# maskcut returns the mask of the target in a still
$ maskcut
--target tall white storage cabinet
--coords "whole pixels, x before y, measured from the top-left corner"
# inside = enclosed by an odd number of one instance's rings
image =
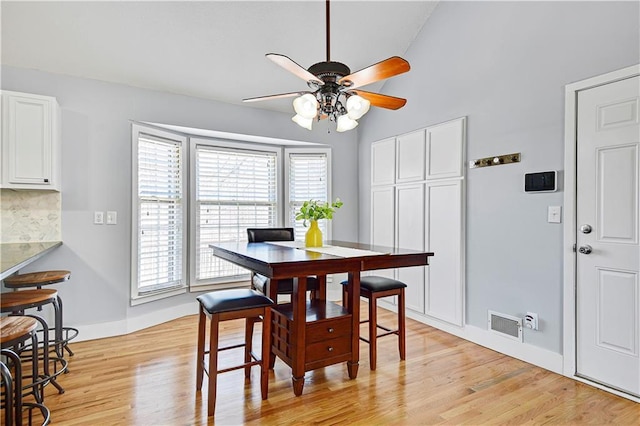
[[[1,187],[16,189],[41,189],[60,190],[60,120],[59,107],[56,98],[17,92],[2,91],[2,136]]]
[[[371,179],[372,197],[371,236],[373,244],[431,251],[435,253],[427,267],[401,268],[394,271],[375,271],[376,274],[393,277],[407,283],[406,297],[409,314],[415,317],[431,318],[461,327],[464,322],[464,159],[466,131],[466,117],[458,119],[432,126],[372,144],[372,174]]]

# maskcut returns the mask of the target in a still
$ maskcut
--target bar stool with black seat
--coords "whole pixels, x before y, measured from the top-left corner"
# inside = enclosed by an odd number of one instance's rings
[[[216,399],[217,375],[223,373],[243,368],[245,369],[245,377],[249,380],[251,367],[255,365],[260,365],[261,389],[262,400],[268,399],[268,381],[271,323],[271,307],[275,304],[272,300],[255,290],[251,289],[229,289],[206,293],[196,297],[200,305],[199,312],[199,318],[197,352],[197,372],[196,391],[202,388],[204,374],[208,374],[208,399],[207,408],[208,416],[214,416]],[[246,319],[244,343],[219,348],[219,322],[235,319]],[[218,369],[218,353],[222,351],[244,347],[244,363],[228,368]],[[252,347],[253,326],[256,321],[262,321],[262,343],[260,358],[255,354]],[[209,349],[205,351],[206,329],[206,321],[208,317],[210,321],[209,336]],[[208,365],[205,361],[205,354],[209,354]]]
[[[405,337],[406,333],[405,318],[405,289],[407,285],[400,281],[385,277],[377,276],[363,276],[360,280],[360,296],[368,299],[368,319],[360,321],[362,323],[368,323],[369,334],[368,339],[361,336],[360,340],[367,342],[369,346],[370,369],[375,371],[377,356],[377,338],[384,337],[390,335],[398,335],[398,348],[401,361],[406,358],[406,342]],[[377,299],[389,296],[398,296],[397,329],[391,329],[377,323]],[[343,280],[343,306],[347,306],[348,298],[347,286],[348,282]],[[385,331],[378,335],[378,328]]]
[[[5,287],[16,290],[28,288],[42,289],[42,286],[62,283],[68,281],[71,275],[70,271],[64,270],[52,270],[12,275],[4,279],[4,283]],[[60,320],[60,325],[54,328],[55,337],[54,340],[54,346],[59,357],[64,357],[63,350],[66,350],[72,357],[74,354],[68,346],[69,341],[78,336],[78,329],[66,326],[62,323],[63,319],[63,306],[61,297],[57,294],[57,302]]]
[[[31,426],[33,418],[33,409],[39,410],[43,420],[42,425],[48,424],[50,419],[50,413],[48,409],[43,403],[43,388],[48,379],[38,373],[38,346],[36,330],[38,326],[38,322],[36,318],[28,316],[9,316],[0,318],[0,340],[1,352],[0,371],[5,390],[4,412],[5,418],[5,425],[21,425],[24,406],[29,410],[28,419]],[[23,375],[22,359],[16,352],[27,340],[31,340],[31,375]],[[33,395],[36,402],[23,402],[23,396]],[[22,379],[32,379],[30,384],[24,385]],[[22,392],[31,389],[26,393]]]
[[[248,243],[258,242],[277,241],[295,241],[294,228],[247,228]],[[252,272],[251,283],[252,288],[261,292],[266,295],[269,295],[269,287],[272,281],[263,275]],[[307,291],[311,292],[311,298],[323,298],[324,296],[320,294],[321,290],[319,278],[310,275],[307,279]],[[291,295],[293,292],[293,278],[278,280],[277,285],[277,290],[276,294],[281,295]]]
[[[33,289],[31,290],[26,290],[3,293],[0,302],[0,313],[9,313],[16,316],[25,315],[25,310],[33,308],[41,308],[49,304],[53,306],[55,321],[54,319],[55,335],[59,337],[62,322],[59,311],[57,290],[51,289]],[[43,337],[40,346],[44,349],[42,354],[44,374],[47,378],[47,382],[53,384],[61,394],[66,391],[61,387],[56,380],[57,376],[67,371],[68,362],[60,355],[62,352],[62,346],[58,344],[49,345],[49,327],[47,323],[43,318],[33,315],[32,317],[40,323],[39,331],[42,331]],[[56,356],[49,356],[49,350],[52,345],[56,351]],[[30,348],[33,352],[38,348]],[[49,371],[51,366],[53,366],[53,371]]]

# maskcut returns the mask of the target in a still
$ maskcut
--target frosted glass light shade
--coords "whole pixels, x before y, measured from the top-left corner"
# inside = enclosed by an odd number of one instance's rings
[[[312,119],[316,117],[318,108],[318,102],[315,97],[311,94],[308,93],[297,98],[293,102],[293,106],[296,113],[300,116],[307,119]]]
[[[347,99],[346,108],[348,112],[348,116],[353,120],[357,120],[367,113],[370,108],[370,101],[362,97],[357,95],[353,95]]]
[[[339,117],[338,116],[336,131],[338,132],[342,132],[350,130],[354,128],[358,125],[358,122],[352,119],[346,114]]]
[[[312,126],[313,118],[307,118],[298,114],[293,117],[292,116],[292,120],[300,126],[309,130],[312,130]]]

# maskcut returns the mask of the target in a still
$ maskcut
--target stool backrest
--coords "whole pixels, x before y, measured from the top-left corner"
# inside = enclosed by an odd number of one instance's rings
[[[294,228],[247,228],[248,242],[280,241],[294,241]]]

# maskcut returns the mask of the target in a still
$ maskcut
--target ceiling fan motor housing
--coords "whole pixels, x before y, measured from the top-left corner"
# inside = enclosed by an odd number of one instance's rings
[[[308,71],[316,76],[325,83],[331,82],[334,83],[338,80],[343,77],[351,74],[350,68],[344,64],[339,62],[330,61],[328,62],[326,61],[317,63],[308,68]]]

